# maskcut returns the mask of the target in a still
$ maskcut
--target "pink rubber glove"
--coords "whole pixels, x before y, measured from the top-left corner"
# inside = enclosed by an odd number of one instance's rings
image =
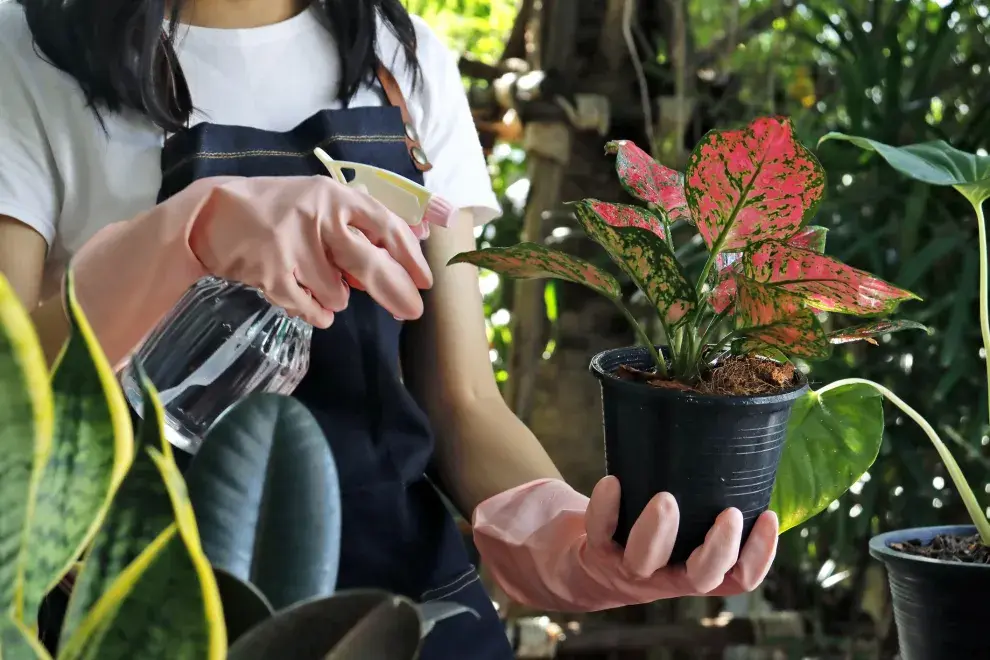
[[[667,566],[679,524],[679,512],[675,499],[668,493],[656,494],[633,526],[625,550],[612,540],[618,517],[620,487],[617,478],[609,476],[598,482],[590,500],[560,480],[537,480],[492,497],[478,505],[473,516],[474,540],[482,559],[508,597],[523,604],[541,609],[570,612],[594,611],[690,595],[732,595],[752,590],[764,580],[776,552],[778,529],[776,514],[768,511],[758,519],[740,555],[743,516],[737,509],[728,509],[718,516],[703,545],[696,549],[684,565]]]
[[[344,277],[366,291],[399,320],[413,320],[422,315],[423,303],[418,289],[432,287],[432,275],[417,240],[405,222],[369,196],[323,176],[301,177],[214,178],[197,181],[165,202],[130,220],[116,223],[102,229],[80,249],[71,262],[77,297],[112,365],[119,365],[188,289],[207,273],[259,288],[270,302],[320,328],[331,325],[334,313],[345,308],[350,294]]]

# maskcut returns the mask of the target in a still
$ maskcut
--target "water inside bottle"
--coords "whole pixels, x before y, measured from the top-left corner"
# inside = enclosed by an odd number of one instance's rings
[[[160,395],[165,412],[166,438],[176,447],[194,453],[209,429],[224,412],[252,392],[290,394],[296,388],[308,369],[312,327],[271,305],[256,289],[208,276],[196,283],[152,332],[133,357],[132,363],[139,361]],[[140,388],[134,369],[129,365],[121,375],[123,389],[130,403],[142,417]]]

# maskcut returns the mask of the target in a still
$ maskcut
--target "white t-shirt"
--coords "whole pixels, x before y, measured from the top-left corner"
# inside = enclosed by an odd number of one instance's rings
[[[163,140],[163,130],[135,114],[106,116],[107,136],[74,79],[47,63],[36,51],[20,4],[0,0],[0,215],[12,216],[36,229],[49,243],[44,289],[52,293],[69,257],[104,225],[132,217],[154,206],[161,181],[160,156]],[[176,49],[196,110],[191,123],[206,121],[282,132],[291,129],[320,110],[338,108],[339,59],[334,40],[311,9],[281,23],[253,29],[231,30],[181,26]],[[379,55],[399,82],[423,148],[434,167],[425,174],[425,186],[457,206],[472,211],[476,223],[488,222],[500,213],[455,60],[445,46],[423,21],[414,17],[422,75],[414,90],[398,40],[383,26],[379,33]],[[382,105],[380,87],[360,89],[349,107]]]

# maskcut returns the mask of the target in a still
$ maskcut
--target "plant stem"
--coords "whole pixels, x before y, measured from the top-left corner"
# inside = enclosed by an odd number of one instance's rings
[[[858,378],[849,378],[830,383],[817,391],[818,397],[832,389],[851,384],[864,384],[872,387],[897,407],[921,428],[933,444],[948,472],[979,534],[984,545],[990,546],[990,523],[952,454],[931,425],[919,413],[888,389],[872,381]]]
[[[662,355],[659,353],[650,338],[628,308],[621,300],[616,298],[613,301],[626,318],[633,328],[639,338],[646,346],[649,350],[657,366],[658,373],[662,376],[667,376],[668,374],[666,362]],[[668,343],[671,339],[668,334]]]
[[[988,314],[988,281],[987,234],[982,206],[982,203],[978,202],[973,204],[976,213],[978,228],[979,260],[979,313],[984,351],[984,361],[987,373],[988,412],[990,409],[990,314]]]

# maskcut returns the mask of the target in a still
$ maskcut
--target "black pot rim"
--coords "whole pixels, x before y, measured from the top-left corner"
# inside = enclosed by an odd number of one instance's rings
[[[670,389],[659,388],[618,378],[614,373],[603,368],[602,363],[606,358],[621,353],[626,353],[630,356],[647,353],[647,346],[627,346],[603,351],[595,355],[591,360],[589,367],[592,374],[599,380],[617,390],[640,396],[646,395],[656,399],[679,399],[700,402],[718,402],[724,405],[746,405],[746,406],[781,403],[799,399],[809,388],[806,375],[798,369],[799,383],[793,388],[777,394],[769,395],[726,395],[700,394]],[[657,345],[657,350],[665,351],[666,347]]]
[[[891,531],[872,537],[869,542],[869,550],[871,555],[882,562],[912,563],[917,564],[919,568],[925,566],[957,569],[990,571],[990,565],[986,564],[955,562],[909,554],[897,551],[890,547],[890,543],[917,540],[928,540],[938,535],[956,535],[960,536],[976,534],[978,529],[973,525],[945,525],[943,526],[920,527]]]

